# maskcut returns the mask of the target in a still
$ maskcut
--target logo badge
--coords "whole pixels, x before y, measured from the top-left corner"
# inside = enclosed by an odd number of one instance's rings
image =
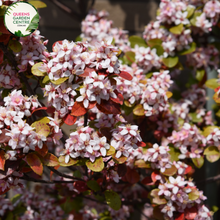
[[[27,36],[34,32],[37,28],[39,23],[39,15],[35,7],[29,3],[25,2],[17,2],[10,5],[5,12],[4,17],[4,22],[7,29],[7,30],[13,34],[18,37],[22,37]]]

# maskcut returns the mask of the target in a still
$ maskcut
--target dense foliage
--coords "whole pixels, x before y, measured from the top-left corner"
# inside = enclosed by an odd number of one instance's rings
[[[2,16],[0,22],[0,79],[1,95],[0,120],[0,219],[45,219],[122,220],[131,219],[134,211],[140,212],[147,219],[186,220],[211,220],[214,212],[204,204],[206,197],[197,187],[192,178],[196,168],[202,168],[205,159],[213,163],[220,158],[220,129],[212,116],[212,112],[206,109],[206,86],[215,90],[213,98],[218,106],[220,102],[220,79],[208,79],[209,70],[218,70],[220,45],[219,40],[220,32],[219,28],[220,2],[216,0],[162,0],[159,6],[156,20],[147,25],[143,33],[143,38],[136,36],[127,37],[129,32],[113,27],[113,22],[107,19],[108,13],[104,11],[99,12],[91,11],[82,23],[82,33],[75,42],[66,40],[55,42],[51,53],[47,49],[47,40],[44,41],[38,30],[26,37],[14,37],[5,29]],[[0,13],[1,17],[9,5],[15,1],[2,0]],[[70,126],[69,136],[61,130],[64,123]],[[36,7],[45,7],[44,2],[30,1]],[[8,191],[15,195],[10,199],[4,196]],[[38,183],[31,186],[30,182]],[[218,109],[216,115],[220,116]]]

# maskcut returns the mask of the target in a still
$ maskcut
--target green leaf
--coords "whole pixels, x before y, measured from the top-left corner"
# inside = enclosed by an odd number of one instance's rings
[[[17,53],[21,51],[22,50],[22,46],[19,41],[15,40],[13,40],[11,39],[8,44],[9,48],[14,52]]]
[[[150,163],[147,163],[143,160],[136,160],[134,165],[139,168],[151,168]]]
[[[204,120],[203,119],[200,115],[200,117],[197,117],[198,114],[195,112],[193,113],[189,113],[189,115],[191,118],[192,122],[196,123],[200,123]]]
[[[103,216],[105,217],[101,217],[100,220],[112,220],[112,218],[108,216]]]
[[[57,85],[61,84],[67,80],[69,78],[67,77],[63,77],[65,78],[61,78],[57,80],[50,80],[53,84]]]
[[[12,212],[14,212],[12,213],[16,216],[19,216],[25,213],[27,209],[26,210],[26,206],[25,208],[21,203],[20,205],[15,207]]]
[[[203,135],[206,137],[213,132],[215,128],[219,128],[218,129],[220,128],[217,126],[209,126],[205,127],[205,128],[203,132]]]
[[[151,48],[153,49],[154,47],[156,50],[157,55],[159,56],[163,55],[164,51],[163,47],[160,45],[155,45]]]
[[[60,156],[58,159],[59,163],[62,167],[66,167],[74,165],[79,161],[77,160],[73,160],[75,159],[70,158],[68,163],[65,163],[65,156]]]
[[[50,127],[47,125],[48,121],[47,123],[48,119],[50,121],[47,117],[44,117],[44,118],[35,122],[31,124],[31,127],[34,127],[36,131],[36,133],[39,133],[37,134],[42,135],[46,137],[50,134]]]
[[[127,156],[126,158],[123,154],[120,158],[116,158],[116,152],[113,156],[112,154],[112,157],[115,163],[122,164],[126,162],[127,160]]]
[[[135,53],[131,51],[127,51],[129,52],[126,52],[123,58],[124,59],[124,63],[128,65],[133,65],[131,64],[135,62]]]
[[[25,30],[27,31],[31,31],[31,32],[37,29],[38,27],[38,23],[30,23],[27,29]]]
[[[206,148],[204,152],[204,155],[214,155],[219,153],[219,151],[217,147],[215,146],[210,146]]]
[[[45,76],[46,74],[46,72],[42,72],[39,68],[40,66],[41,68],[44,63],[43,62],[39,62],[39,63],[34,64],[31,69],[32,74],[36,76]]]
[[[121,207],[121,201],[120,197],[117,193],[112,190],[106,190],[104,194],[105,194],[106,201],[109,206],[113,209],[115,210],[119,210]]]
[[[0,7],[0,15],[1,17],[4,16],[5,12],[8,7],[9,6],[3,5]]]
[[[31,31],[36,30],[38,28],[39,18],[39,14],[37,13],[32,19],[29,25],[26,30],[27,32],[28,30]]]
[[[28,2],[34,6],[36,8],[44,8],[48,6],[44,3],[45,2],[35,0],[29,0]]]
[[[189,5],[188,7],[187,5],[187,9],[188,15],[187,13],[187,18],[190,18],[193,14],[195,10],[195,8]]]
[[[106,156],[110,156],[114,154],[115,154],[115,148],[114,147],[110,145],[110,147],[107,151],[107,152]]]
[[[196,72],[196,79],[200,82],[203,78],[205,74],[205,70],[203,69],[197,69]]]
[[[79,170],[75,170],[77,171],[74,171],[73,176],[79,178],[83,177],[82,176],[81,172]]]
[[[186,55],[191,53],[195,51],[196,49],[196,44],[197,43],[193,42],[188,46],[191,46],[187,49],[185,49],[178,53],[181,55]]]
[[[220,110],[218,110],[215,115],[218,117],[220,117]]]
[[[211,209],[214,213],[218,211],[220,209],[216,206],[212,206]]]
[[[4,89],[1,95],[2,97],[3,100],[6,96],[8,96],[11,91],[11,89]]]
[[[162,173],[163,175],[168,176],[172,176],[177,172],[177,168],[173,165],[172,164],[171,168],[165,168],[167,169],[163,172]]]
[[[182,33],[183,29],[183,24],[181,23],[178,25],[170,28],[169,31],[174,34],[179,35]]]
[[[76,197],[73,199],[69,197],[68,197],[64,204],[61,205],[61,207],[64,211],[67,215],[68,214],[72,211],[74,210],[74,211],[78,212],[83,206],[82,202],[82,198],[78,197]]]
[[[80,35],[76,37],[75,42],[79,42],[77,41],[81,42],[82,40],[82,38],[80,36]]]
[[[16,194],[16,196],[15,194],[11,200],[12,204],[16,203],[21,197],[23,195],[19,194]]]
[[[24,37],[24,36],[20,30],[19,30],[17,31],[16,31],[14,35],[18,37]]]
[[[162,62],[163,62],[164,65],[170,68],[171,68],[177,65],[177,64],[179,60],[179,58],[177,57],[166,57],[168,58],[163,58]]]
[[[217,80],[216,78],[212,78],[212,79],[207,80],[205,84],[206,86],[207,87],[211,89],[215,89],[219,87],[220,85]]]
[[[91,170],[95,172],[100,172],[104,169],[104,165],[103,158],[101,157],[97,157],[99,158],[95,158],[97,159],[92,163],[90,160],[86,162],[86,166]]]
[[[14,220],[14,216],[12,212],[8,212],[7,216],[6,216],[5,220]]]
[[[166,204],[167,202],[167,200],[161,196],[158,195],[158,194],[160,190],[161,189],[153,189],[150,193],[150,195],[152,203],[159,205]]]
[[[194,164],[197,168],[201,168],[203,166],[204,162],[204,158],[202,156],[199,158],[192,158],[192,160]]]
[[[196,79],[200,82],[203,78],[205,74],[205,70],[203,69],[197,69],[196,74]]]
[[[210,146],[206,148],[204,152],[204,155],[206,155],[206,159],[210,162],[212,163],[217,161],[220,157],[220,153],[217,147],[215,146]]]
[[[130,36],[129,39],[130,45],[133,49],[134,48],[136,44],[137,45],[140,47],[148,47],[144,39],[138,36],[132,35],[134,36]]]
[[[188,194],[188,198],[192,201],[193,201],[197,200],[200,196],[200,192],[196,189],[192,189],[192,191]]]
[[[147,44],[151,47],[155,47],[153,46],[160,45],[161,47],[162,43],[162,40],[160,39],[152,39],[148,41],[147,40]]]
[[[171,162],[176,161],[180,160],[179,159],[180,152],[179,151],[179,150],[175,148],[175,147],[170,144],[169,143],[169,147],[170,151],[167,152],[170,154],[170,158]]]
[[[101,189],[98,183],[96,182],[98,181],[92,180],[91,180],[86,183],[89,188],[95,192],[97,192],[101,190]]]
[[[199,16],[203,13],[199,11],[195,11],[195,12],[190,20],[190,23],[194,26],[196,26],[197,18]]]
[[[145,111],[142,105],[143,104],[139,104],[136,106],[135,107],[133,110],[134,115],[140,116],[144,116],[145,115]]]

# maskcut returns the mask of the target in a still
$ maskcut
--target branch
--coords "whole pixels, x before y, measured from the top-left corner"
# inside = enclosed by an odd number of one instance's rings
[[[213,182],[218,181],[220,180],[220,174],[217,175],[212,177],[206,178],[208,179],[201,180],[197,182],[196,183],[196,184],[209,183]]]
[[[54,4],[60,9],[66,13],[67,13],[75,19],[80,22],[81,22],[83,18],[80,14],[76,12],[71,9],[66,5],[57,0],[49,0]]]
[[[24,174],[24,176],[19,179],[22,179],[28,181],[41,183],[48,184],[64,183],[73,183],[76,181],[66,181],[62,180],[64,181],[60,180],[61,181],[57,180],[49,181],[38,179],[33,178],[28,176],[29,175]]]
[[[80,178],[75,177],[68,175],[62,173],[52,167],[48,167],[48,169],[49,169],[53,172],[57,174],[57,175],[65,178],[72,179],[76,181],[76,180],[83,181],[85,182],[86,181]]]
[[[88,113],[89,112],[85,113],[84,118],[84,127],[86,127],[88,122]]]

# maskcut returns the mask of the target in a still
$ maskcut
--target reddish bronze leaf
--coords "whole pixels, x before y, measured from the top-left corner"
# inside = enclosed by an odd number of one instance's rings
[[[0,195],[2,195],[9,191],[11,189],[8,187],[5,188],[7,189],[2,190],[3,186],[4,188],[4,183],[2,187],[0,184]]]
[[[37,146],[35,149],[36,152],[43,157],[48,153],[48,148],[46,144],[43,144],[43,147],[41,149]]]
[[[176,216],[175,220],[185,220],[185,216],[184,213],[179,213],[177,217]]]
[[[3,61],[4,54],[2,50],[0,48],[0,65]]]
[[[26,156],[26,160],[28,164],[35,173],[41,176],[43,172],[43,166],[41,161],[39,157],[33,152],[31,153],[30,153]]]
[[[42,108],[37,108],[33,110],[31,114],[32,114],[37,111],[42,110],[46,110],[47,112],[47,107],[40,107]]]
[[[2,42],[6,45],[10,39],[11,34],[3,34],[1,35],[0,36],[0,42]]]
[[[117,96],[117,98],[114,98],[110,97],[110,98],[112,101],[121,105],[123,105],[124,98],[122,94],[115,90],[114,92]]]
[[[81,77],[85,77],[89,76],[90,73],[96,70],[94,68],[90,68],[86,67],[84,70],[84,73],[79,75]]]
[[[64,123],[71,126],[72,125],[76,122],[77,119],[78,118],[69,114],[68,115],[64,117]]]
[[[43,158],[42,159],[42,160],[44,164],[44,165],[49,166],[55,167],[55,166],[59,165],[59,163],[58,158],[54,155],[50,153],[49,153]]]
[[[96,105],[98,109],[102,112],[106,114],[119,114],[121,113],[120,104],[118,104],[114,102],[110,99],[108,101],[106,100],[102,100],[100,105],[98,104]]]
[[[4,24],[4,18],[0,18],[0,31],[1,33],[10,35],[10,33],[6,28]]]
[[[0,152],[0,170],[3,170],[4,172],[5,160],[5,153],[2,149]]]
[[[137,146],[141,147],[145,147],[147,145],[143,142],[139,142],[138,141]]]
[[[105,127],[101,127],[103,128],[100,128],[100,131],[103,136],[104,136],[110,141],[112,137],[111,132],[112,128]]]
[[[53,114],[55,112],[55,108],[50,106],[51,107],[47,107],[47,113],[49,114]]]
[[[75,188],[76,189],[80,192],[84,192],[88,190],[89,190],[89,189],[86,184],[86,182],[82,181],[76,181],[76,183],[75,181],[73,185]]]
[[[87,109],[85,109],[82,102],[75,102],[72,108],[71,113],[72,116],[80,116],[84,115],[87,111]]]
[[[121,71],[119,74],[119,76],[127,80],[132,80],[133,77],[127,72],[125,71]]]
[[[195,206],[190,208],[189,208],[185,210],[185,219],[190,220],[194,220],[197,215],[198,210],[197,209]]]
[[[11,137],[6,135],[6,133],[7,133],[9,132],[5,129],[0,130],[3,132],[0,134],[0,143],[7,143],[11,138]]]
[[[95,101],[91,102],[89,102],[88,110],[89,109],[93,109],[91,108],[95,107],[97,102]]]

